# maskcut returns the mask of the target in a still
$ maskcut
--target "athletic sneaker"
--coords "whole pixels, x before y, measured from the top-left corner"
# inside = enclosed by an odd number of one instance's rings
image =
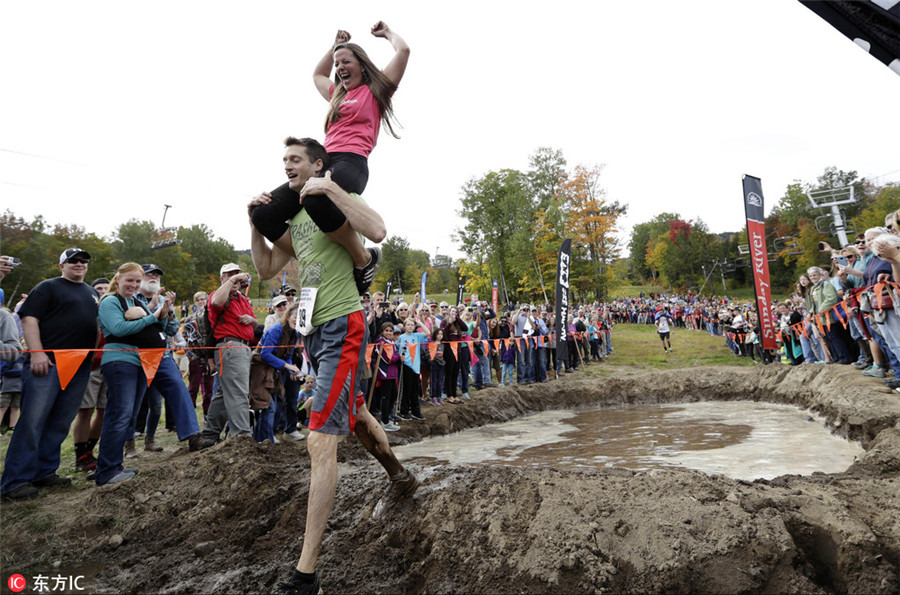
[[[305,435],[303,434],[298,430],[294,430],[294,431],[288,434],[287,435],[295,440],[299,441],[305,439]]]
[[[866,369],[871,365],[867,362],[863,361],[857,361],[852,364],[852,366],[857,369],[862,370]]]
[[[425,419],[425,417],[420,415],[412,414],[411,417],[411,419],[419,421],[424,421]]]
[[[391,478],[391,481],[394,494],[399,498],[408,497],[412,495],[419,486],[419,482],[415,475],[406,467],[400,474]]]
[[[359,296],[368,291],[374,279],[375,273],[381,258],[381,250],[378,246],[367,249],[371,257],[370,262],[362,268],[355,268],[353,272]]]
[[[96,469],[97,462],[92,452],[88,452],[77,459],[76,464],[76,470],[88,472]]]
[[[136,476],[137,470],[132,468],[127,468],[114,476],[104,485],[120,483],[127,480],[131,479]]]
[[[463,400],[470,400],[470,396],[469,396],[468,392],[464,392],[461,396]]]
[[[290,580],[277,584],[277,593],[287,595],[318,595],[321,591],[320,579],[317,572],[313,574],[313,583],[305,582],[301,580],[299,571],[294,569]]]
[[[880,378],[885,378],[885,371],[879,364],[874,364],[861,373],[865,376]]]
[[[400,427],[392,422],[387,423],[389,424],[383,424],[383,429],[387,432],[392,432],[399,431]]]

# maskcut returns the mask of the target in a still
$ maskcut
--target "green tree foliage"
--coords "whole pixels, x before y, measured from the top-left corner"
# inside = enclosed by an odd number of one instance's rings
[[[0,249],[3,254],[18,257],[23,263],[4,279],[3,286],[7,293],[7,298],[14,304],[13,297],[18,298],[18,294],[27,293],[40,281],[60,275],[59,256],[63,250],[74,247],[81,248],[91,254],[92,258],[88,273],[88,283],[94,278],[107,275],[111,267],[111,249],[105,240],[79,226],[71,225],[55,225],[50,227],[40,215],[29,223],[7,209],[0,218],[0,237],[3,243]]]
[[[535,256],[532,227],[536,209],[536,201],[530,193],[527,175],[519,171],[506,169],[499,172],[491,172],[482,178],[470,180],[463,188],[462,207],[458,214],[466,220],[464,227],[456,232],[467,255],[478,262],[487,262],[491,271],[507,280],[509,291],[515,294],[534,290],[532,264]]]
[[[242,261],[228,242],[214,236],[211,230],[204,225],[178,228],[177,235],[183,244],[156,250],[150,250],[158,230],[152,222],[133,219],[120,225],[110,238],[103,238],[76,225],[50,225],[40,216],[29,222],[7,210],[0,218],[0,238],[2,242],[1,253],[19,257],[23,264],[4,279],[3,286],[9,295],[27,292],[40,281],[59,275],[58,256],[65,248],[78,247],[89,252],[92,257],[87,278],[88,283],[99,276],[112,277],[123,262],[154,263],[164,271],[162,282],[166,289],[177,292],[179,300],[189,299],[196,290],[212,291],[219,286],[219,267],[228,262],[238,262],[248,271],[254,271],[248,252]]]
[[[413,272],[408,270],[411,263],[410,250],[408,240],[399,236],[389,236],[381,246],[382,252],[382,262],[377,271],[375,286],[380,289],[384,287],[389,279],[393,279],[392,288],[401,288],[408,293],[412,288],[418,286],[417,280],[413,277]]]
[[[557,251],[563,239],[569,237],[573,239],[572,281],[578,294],[594,298],[604,294],[612,276],[607,274],[608,265],[617,257],[615,222],[627,210],[623,205],[606,199],[605,192],[599,183],[601,167],[576,167],[571,173],[566,171],[566,162],[561,151],[540,147],[530,158],[530,169],[525,172],[509,169],[488,173],[483,178],[469,180],[462,190],[462,209],[458,212],[467,222],[457,233],[466,253],[467,291],[484,295],[492,278],[499,280],[501,292],[513,302],[553,299]]]

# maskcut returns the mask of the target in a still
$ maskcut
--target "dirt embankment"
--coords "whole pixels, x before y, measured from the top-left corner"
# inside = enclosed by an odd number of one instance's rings
[[[597,380],[566,379],[547,384],[481,391],[467,405],[427,409],[427,421],[390,436],[395,443],[510,419],[537,410],[599,404],[748,399],[794,404],[821,412],[836,432],[860,441],[867,451],[846,473],[746,482],[684,470],[566,472],[491,467],[416,466],[424,483],[413,499],[385,507],[386,476],[353,438],[344,442],[339,452],[342,463],[337,495],[319,565],[327,593],[590,593],[594,592],[809,593],[897,593],[900,589],[900,397],[837,367],[770,368],[703,368]],[[142,470],[135,480],[113,487],[40,497],[27,517],[5,504],[4,522],[41,524],[44,532],[5,534],[2,550],[3,569],[29,575],[41,570],[88,575],[92,590],[104,592],[265,593],[286,576],[299,554],[305,518],[309,468],[304,442],[267,445],[232,439],[208,451],[187,455],[186,449]]]

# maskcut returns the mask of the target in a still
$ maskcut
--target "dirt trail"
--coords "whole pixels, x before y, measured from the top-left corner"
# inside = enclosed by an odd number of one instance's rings
[[[747,399],[793,404],[819,411],[837,433],[859,441],[867,450],[846,473],[745,482],[686,470],[564,472],[496,467],[418,466],[424,483],[413,499],[390,505],[384,473],[353,438],[342,443],[339,454],[342,464],[337,496],[319,564],[327,593],[514,593],[673,592],[724,593],[897,593],[900,589],[900,398],[836,366],[769,367],[761,368],[718,367],[589,380],[567,378],[548,384],[480,391],[465,405],[426,410],[427,421],[390,436],[394,443],[515,418],[527,412],[580,405]],[[3,505],[3,521],[44,527],[44,531],[5,532],[2,553],[4,576],[13,570],[28,576],[40,570],[87,575],[92,591],[114,593],[268,593],[299,556],[306,509],[308,461],[304,442],[261,446],[246,440],[231,440],[199,454],[182,451],[143,467],[137,479],[112,487],[57,493],[28,504]],[[32,506],[27,519],[13,506]]]

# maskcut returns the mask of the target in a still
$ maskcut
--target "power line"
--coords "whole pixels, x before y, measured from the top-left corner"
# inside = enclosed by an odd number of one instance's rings
[[[60,162],[69,164],[82,166],[84,164],[54,157],[43,156],[25,152],[2,148],[0,148],[0,151],[9,153],[41,159]]]

